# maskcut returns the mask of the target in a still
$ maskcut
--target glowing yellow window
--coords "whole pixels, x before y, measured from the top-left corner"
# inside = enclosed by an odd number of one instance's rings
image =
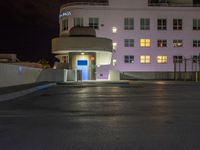
[[[150,46],[150,39],[140,39],[140,47],[147,48],[151,47]]]
[[[150,62],[150,56],[146,55],[142,55],[141,57],[140,55],[140,63],[145,64],[151,63]]]
[[[157,63],[162,64],[163,64],[167,63],[168,59],[168,57],[166,56],[157,56]]]

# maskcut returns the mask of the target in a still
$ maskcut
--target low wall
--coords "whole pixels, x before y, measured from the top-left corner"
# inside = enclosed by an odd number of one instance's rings
[[[52,82],[62,82],[73,81],[77,81],[77,70],[73,70],[61,69],[44,69],[40,74],[37,80],[37,82],[41,82],[45,81]]]
[[[42,70],[42,69],[37,68],[25,67],[24,66],[8,64],[0,63],[0,87],[4,87],[18,85],[23,84],[34,83],[37,79],[39,75]]]
[[[180,80],[195,80],[195,72],[176,72],[176,74],[173,72],[121,72],[120,75],[120,79],[123,80],[175,80],[173,79]]]

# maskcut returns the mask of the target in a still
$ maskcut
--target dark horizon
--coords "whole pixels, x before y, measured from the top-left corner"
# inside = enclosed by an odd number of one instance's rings
[[[22,61],[31,61],[36,62],[42,59],[46,59],[52,63],[52,62],[56,60],[51,52],[51,38],[58,36],[59,32],[59,26],[58,22],[59,10],[60,6],[68,0],[53,0],[50,2],[47,0],[34,1],[32,0],[20,0],[16,1],[8,0],[1,2],[0,7],[1,20],[0,29],[1,36],[0,40],[1,46],[0,53],[16,53],[18,58]]]

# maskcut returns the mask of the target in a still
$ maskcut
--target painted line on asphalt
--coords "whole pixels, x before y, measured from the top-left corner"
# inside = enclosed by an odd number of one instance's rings
[[[37,91],[43,89],[53,86],[57,85],[55,84],[57,83],[51,83],[43,85],[42,85],[31,88],[24,90],[11,93],[0,95],[0,102],[3,101],[11,100],[19,97],[24,96],[26,95]]]

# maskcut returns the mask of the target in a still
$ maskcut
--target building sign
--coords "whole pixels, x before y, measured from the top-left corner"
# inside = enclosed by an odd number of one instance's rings
[[[59,16],[60,18],[70,16],[73,14],[69,11],[65,11],[67,12],[63,12],[59,14]]]

